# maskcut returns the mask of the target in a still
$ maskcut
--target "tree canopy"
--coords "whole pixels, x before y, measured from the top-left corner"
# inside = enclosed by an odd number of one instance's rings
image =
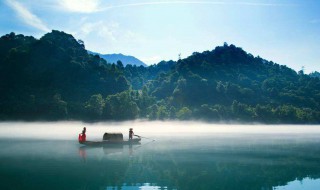
[[[235,46],[226,44],[217,47],[211,51],[197,52],[186,58],[176,61],[163,61],[157,64],[146,67],[129,65],[124,66],[121,61],[112,64],[96,55],[88,54],[83,41],[75,39],[72,35],[53,30],[39,39],[12,33],[0,37],[0,120],[63,120],[67,119],[88,120],[127,120],[140,118],[155,119],[173,119],[186,120],[193,119],[213,121],[229,121],[279,123],[320,123],[320,80],[318,71],[307,75],[302,72],[297,72],[285,66],[254,56]]]

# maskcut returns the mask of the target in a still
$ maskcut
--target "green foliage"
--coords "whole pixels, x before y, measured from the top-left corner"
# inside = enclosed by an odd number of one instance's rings
[[[3,119],[61,119],[82,119],[86,114],[87,109],[82,108],[86,101],[94,94],[100,94],[104,96],[117,93],[129,89],[129,84],[125,77],[118,69],[112,70],[112,66],[108,64],[98,56],[88,55],[83,43],[74,39],[72,35],[57,31],[53,31],[50,33],[46,34],[39,40],[32,37],[26,37],[22,35],[8,34],[0,38],[0,92],[0,114]]]
[[[50,105],[51,108],[48,110],[52,113],[48,114],[51,115],[52,118],[57,120],[60,119],[66,119],[68,115],[67,102],[63,101],[60,94],[55,94],[52,99],[52,101]]]
[[[72,35],[55,30],[38,39],[12,33],[2,36],[0,42],[0,120],[56,120],[67,119],[90,120],[127,120],[141,118],[165,120],[170,119],[178,119],[182,120],[195,119],[214,121],[229,121],[279,123],[320,123],[320,81],[318,71],[307,75],[302,72],[296,72],[288,67],[265,60],[259,57],[255,57],[236,46],[227,44],[217,47],[213,50],[200,53],[196,52],[187,58],[174,61],[162,62],[148,67],[128,65],[124,66],[121,61],[111,65],[97,55],[88,54],[83,41],[74,39]]]
[[[186,107],[184,107],[180,109],[176,114],[177,118],[181,120],[190,120],[192,115],[192,111],[188,108]]]
[[[320,123],[320,118],[316,116],[319,112],[320,100],[319,102],[320,82],[319,78],[315,77],[316,73],[311,77],[302,73],[297,73],[288,67],[276,64],[258,57],[254,57],[241,49],[232,45],[223,44],[225,46],[217,47],[211,51],[206,51],[202,53],[194,53],[189,57],[179,61],[175,67],[164,75],[160,75],[148,85],[150,93],[160,100],[164,100],[167,107],[174,106],[180,111],[183,107],[188,107],[192,112],[191,116],[195,119],[203,119],[213,121],[243,121],[250,122],[255,121],[269,123]],[[182,118],[176,115],[178,119]]]
[[[95,94],[97,95],[92,95],[89,100],[85,104],[85,109],[88,114],[90,117],[91,118],[100,118],[103,113],[103,110],[105,106],[105,102],[101,94]]]
[[[316,71],[311,73],[310,72],[309,76],[314,77],[320,78],[320,73]]]
[[[165,106],[160,106],[157,111],[157,118],[161,120],[163,120],[169,117],[169,112],[167,110]]]
[[[140,110],[134,98],[137,97],[133,94],[130,93],[134,91],[125,91],[118,94],[113,95],[109,95],[106,99],[106,103],[105,116],[108,118],[118,120],[128,120],[137,118],[139,115]]]
[[[133,89],[137,90],[142,89],[144,85],[146,85],[151,81],[155,79],[156,77],[162,73],[165,73],[172,69],[176,63],[173,61],[169,61],[167,62],[163,61],[159,63],[148,67],[140,66],[139,67],[135,65],[134,66],[130,65],[126,65],[126,66],[124,70],[124,74],[125,76],[131,84]]]

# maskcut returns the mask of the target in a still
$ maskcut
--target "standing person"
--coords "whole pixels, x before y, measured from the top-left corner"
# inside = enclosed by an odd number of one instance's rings
[[[129,139],[132,139],[134,134],[133,129],[134,128],[130,128],[129,131]]]
[[[81,134],[79,134],[79,142],[85,142],[86,140],[86,133],[85,135],[86,131],[86,127],[84,127]]]

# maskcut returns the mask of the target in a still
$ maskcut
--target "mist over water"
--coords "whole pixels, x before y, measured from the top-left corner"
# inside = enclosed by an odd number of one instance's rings
[[[314,125],[252,125],[230,124],[213,124],[201,122],[155,121],[138,121],[127,122],[84,123],[80,122],[6,122],[0,123],[0,167],[1,189],[106,189],[139,190],[152,189],[183,190],[206,189],[210,190],[225,189],[318,189],[320,177],[320,126]],[[147,138],[142,138],[141,144],[98,147],[83,146],[78,143],[78,134],[82,131],[83,127],[87,127],[87,140],[101,140],[104,132],[120,132],[124,134],[124,139],[128,138],[128,129],[133,127],[135,134]]]
[[[172,137],[209,136],[224,135],[228,136],[251,135],[267,135],[275,136],[294,135],[298,136],[309,135],[317,136],[320,132],[320,127],[317,125],[263,125],[255,124],[251,125],[239,124],[216,124],[199,122],[161,121],[144,121],[136,120],[138,121],[118,122],[84,123],[82,122],[4,122],[0,123],[0,138],[21,138],[36,139],[59,140],[76,140],[78,135],[82,131],[83,127],[87,127],[87,135],[90,140],[101,140],[102,136],[105,132],[122,132],[126,138],[127,137],[129,128],[133,128],[135,133],[142,136],[159,137]]]

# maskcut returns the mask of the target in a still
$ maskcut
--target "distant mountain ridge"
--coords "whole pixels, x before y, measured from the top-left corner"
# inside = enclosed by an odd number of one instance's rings
[[[133,56],[128,55],[124,55],[120,53],[118,54],[102,54],[90,51],[87,52],[94,55],[99,55],[100,57],[104,59],[109,63],[116,63],[119,59],[123,64],[125,66],[129,64],[132,65],[148,67],[147,66],[145,63]]]

